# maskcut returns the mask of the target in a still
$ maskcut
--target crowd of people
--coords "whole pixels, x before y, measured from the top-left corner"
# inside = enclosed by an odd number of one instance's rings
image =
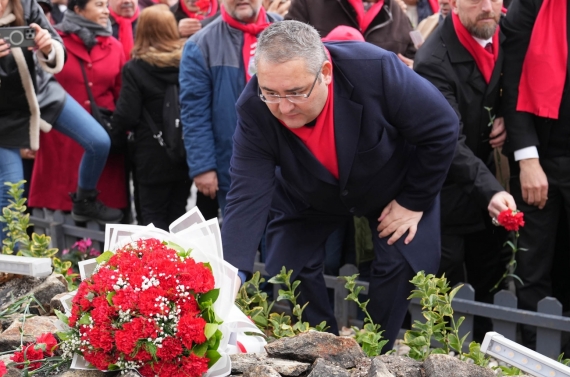
[[[251,274],[256,250],[262,249],[268,273],[277,273],[283,264],[294,271],[293,278],[305,281],[298,302],[312,302],[304,314],[313,325],[325,320],[337,332],[321,272],[336,274],[342,262],[363,260],[357,244],[368,243],[370,261],[364,274],[370,281],[371,313],[393,343],[406,311],[411,277],[420,270],[446,276],[452,285],[466,281],[475,288],[477,300],[491,303],[510,255],[506,231],[494,223],[501,210],[523,211],[526,224],[520,231],[516,273],[519,308],[535,311],[539,300],[553,294],[553,284],[564,277],[552,273],[556,264],[568,262],[569,244],[559,233],[567,228],[566,214],[570,209],[570,95],[568,79],[569,1],[531,0],[138,0],[0,0],[0,28],[29,26],[35,33],[35,48],[20,48],[12,40],[0,38],[0,183],[29,179],[29,206],[69,212],[76,221],[151,223],[163,229],[185,212],[193,183],[197,189],[196,204],[206,218],[223,217],[222,235],[226,258],[237,267],[243,280]],[[164,100],[175,87],[186,160],[173,159],[156,130],[168,126]],[[522,332],[524,345],[534,347],[535,330],[525,327]],[[477,321],[474,336],[480,339],[491,324]],[[0,187],[0,209],[8,204],[7,187]],[[34,165],[27,175],[25,165]]]

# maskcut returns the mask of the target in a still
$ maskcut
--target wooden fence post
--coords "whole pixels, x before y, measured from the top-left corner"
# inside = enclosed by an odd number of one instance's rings
[[[561,332],[559,331],[546,328],[537,327],[536,346],[536,351],[544,355],[556,360],[560,353],[561,343]],[[537,312],[540,313],[562,316],[562,305],[559,301],[552,297],[547,297],[538,302]]]
[[[517,324],[512,322],[505,321],[503,320],[493,319],[493,331],[494,331],[513,341],[517,340],[516,338]],[[494,295],[494,304],[499,306],[517,309],[517,299],[516,295],[512,292],[507,290],[502,290]]]

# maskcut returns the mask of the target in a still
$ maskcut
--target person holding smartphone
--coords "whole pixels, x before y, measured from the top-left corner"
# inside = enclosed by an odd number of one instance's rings
[[[72,214],[81,221],[94,220],[101,222],[115,222],[121,220],[122,212],[104,206],[96,200],[97,194],[95,187],[107,158],[110,146],[110,140],[105,130],[71,97],[55,81],[52,75],[61,71],[65,60],[65,53],[62,40],[51,26],[40,7],[35,0],[0,0],[0,27],[28,26],[35,30],[35,48],[27,49],[12,46],[4,40],[0,40],[0,182],[17,182],[23,178],[20,148],[39,149],[39,130],[46,132],[53,127],[79,142],[85,150],[80,166],[78,183]],[[8,205],[7,187],[2,183],[0,191],[0,209]],[[64,177],[53,177],[55,181]]]

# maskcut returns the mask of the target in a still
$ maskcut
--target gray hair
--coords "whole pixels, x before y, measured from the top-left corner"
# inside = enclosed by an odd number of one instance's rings
[[[316,29],[309,25],[298,21],[290,20],[273,23],[260,34],[258,40],[255,55],[255,65],[258,66],[260,59],[275,64],[279,64],[298,59],[303,59],[306,63],[308,69],[310,73],[315,74],[319,71],[324,61],[328,60],[322,41]]]

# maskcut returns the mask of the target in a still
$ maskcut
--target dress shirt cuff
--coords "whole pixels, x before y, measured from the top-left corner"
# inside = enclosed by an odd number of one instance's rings
[[[238,270],[238,275],[241,281],[242,286],[247,280],[247,276],[245,272],[239,271]]]
[[[521,160],[535,158],[539,158],[538,151],[536,147],[537,146],[532,146],[524,148],[523,148],[514,152],[514,156],[516,162]]]

